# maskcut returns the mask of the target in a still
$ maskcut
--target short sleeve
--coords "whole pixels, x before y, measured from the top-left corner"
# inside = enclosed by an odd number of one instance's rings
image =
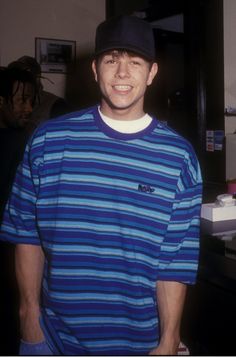
[[[169,281],[175,281],[190,284],[195,283],[198,268],[200,224],[200,214],[202,195],[202,181],[200,168],[196,157],[194,153],[187,156],[184,162],[182,171],[178,181],[177,189],[166,234],[161,247],[159,271],[158,274],[158,280]]]
[[[0,240],[6,241],[17,244],[19,243],[24,244],[31,244],[38,245],[40,244],[39,239],[36,222],[36,211],[37,189],[38,178],[37,175],[37,167],[32,166],[31,157],[31,145],[28,143],[25,151],[23,160],[17,170],[11,193],[8,200],[4,213],[0,234]]]

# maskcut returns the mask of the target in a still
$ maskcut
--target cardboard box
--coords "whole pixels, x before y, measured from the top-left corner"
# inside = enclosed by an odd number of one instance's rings
[[[232,206],[227,206],[223,207],[218,205],[214,203],[208,203],[206,204],[202,204],[201,211],[201,217],[208,220],[213,221],[217,221],[232,220],[236,219],[236,205]]]

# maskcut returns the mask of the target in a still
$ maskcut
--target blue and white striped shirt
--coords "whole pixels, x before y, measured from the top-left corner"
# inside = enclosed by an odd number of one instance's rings
[[[42,124],[36,131],[27,146],[24,159],[18,170],[11,196],[6,209],[0,239],[16,243],[42,245],[46,256],[42,294],[42,326],[47,338],[57,354],[82,355],[145,355],[159,343],[156,292],[157,280],[176,281],[191,284],[195,281],[198,263],[199,241],[199,219],[201,200],[201,174],[196,156],[191,146],[187,141],[156,119],[144,130],[135,134],[123,134],[110,129],[100,117],[96,106],[87,110],[66,115]]]

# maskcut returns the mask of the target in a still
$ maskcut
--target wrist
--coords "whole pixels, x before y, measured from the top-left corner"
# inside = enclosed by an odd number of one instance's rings
[[[166,350],[166,349],[170,352],[168,352],[170,355],[177,354],[178,349],[180,342],[180,338],[179,334],[171,333],[166,333],[161,336],[159,346]]]
[[[38,303],[21,303],[20,306],[19,310],[19,314],[20,318],[24,318],[25,316],[29,315],[37,317],[40,315],[40,307]]]
[[[179,328],[174,328],[168,327],[170,328],[165,328],[161,333],[160,339],[160,343],[165,346],[170,346],[172,350],[173,349],[177,349],[179,345],[180,341],[180,333]]]

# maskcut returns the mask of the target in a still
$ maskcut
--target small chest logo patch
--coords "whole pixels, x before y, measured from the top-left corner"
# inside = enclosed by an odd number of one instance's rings
[[[145,185],[139,184],[138,186],[138,190],[142,192],[148,193],[152,193],[155,192],[155,188],[154,188],[149,185]]]

